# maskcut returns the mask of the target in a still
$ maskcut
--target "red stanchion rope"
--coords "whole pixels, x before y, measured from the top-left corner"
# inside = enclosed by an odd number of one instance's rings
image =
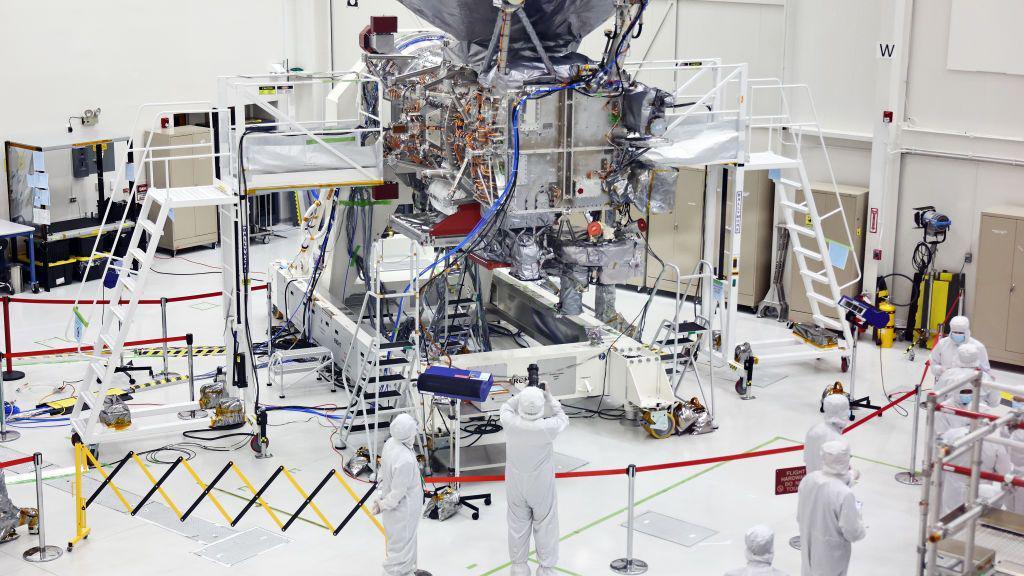
[[[0,469],[16,466],[21,464],[30,463],[34,463],[34,456],[30,456],[12,460],[0,462]]]
[[[107,305],[111,304],[111,300],[96,300],[78,301],[71,299],[53,299],[10,297],[9,302],[13,303],[51,305],[72,305],[76,304],[87,305]],[[222,296],[224,291],[217,291],[198,294],[172,297],[167,298],[168,303],[180,302]],[[149,305],[157,305],[161,304],[161,299],[141,299],[138,304]],[[268,284],[262,284],[251,287],[251,291],[259,291],[268,289]],[[125,304],[130,301],[122,299],[118,303]]]
[[[20,358],[67,354],[82,352],[89,352],[93,350],[93,346],[83,346],[81,347],[73,347],[8,353],[4,357],[11,358]],[[167,338],[158,338],[130,341],[125,342],[124,346],[128,347],[137,346],[185,341],[186,336],[176,336]]]
[[[683,461],[641,466],[636,466],[637,473],[698,466],[802,451],[805,446],[801,444],[788,447],[740,453]],[[500,482],[505,479],[504,475],[489,475],[491,476],[432,477],[426,478],[425,482],[431,484],[470,483]],[[626,468],[605,469],[557,473],[556,478],[562,479],[588,477],[621,475],[626,473]],[[844,430],[844,434],[854,429],[887,411],[916,394],[912,390],[893,401],[852,424]]]

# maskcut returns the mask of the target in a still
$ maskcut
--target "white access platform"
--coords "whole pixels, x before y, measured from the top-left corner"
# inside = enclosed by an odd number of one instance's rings
[[[166,205],[170,208],[180,208],[204,206],[225,205],[233,204],[238,200],[228,186],[222,182],[216,180],[213,184],[197,186],[168,188],[150,188],[146,194],[155,202],[161,205]]]

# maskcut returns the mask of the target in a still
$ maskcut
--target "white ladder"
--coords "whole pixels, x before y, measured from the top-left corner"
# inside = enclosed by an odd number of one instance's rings
[[[846,285],[839,285],[836,277],[835,268],[830,256],[828,241],[824,233],[823,222],[831,218],[844,220],[840,225],[847,227],[841,206],[823,215],[818,212],[804,163],[800,162],[797,167],[800,182],[779,177],[777,189],[780,195],[778,200],[784,219],[784,225],[790,233],[790,243],[793,255],[811,307],[813,321],[816,326],[838,331],[842,334],[842,348],[848,348],[853,339],[849,324],[844,319],[845,312],[838,304]],[[802,190],[803,202],[797,203],[796,190]],[[825,313],[835,311],[836,319]]]
[[[192,428],[199,426],[200,422],[190,421],[144,426],[136,422],[139,418],[196,409],[194,402],[132,410],[133,425],[122,431],[104,429],[99,422],[99,413],[108,390],[113,384],[118,362],[146,285],[164,225],[175,208],[236,204],[236,197],[228,187],[218,182],[211,185],[161,189],[151,188],[142,204],[139,219],[134,229],[124,258],[119,265],[108,264],[108,268],[117,271],[118,281],[110,296],[111,304],[94,341],[92,357],[87,367],[70,421],[83,441],[88,444],[96,444],[113,438],[126,439],[165,433],[181,427]],[[142,250],[141,243],[143,232],[149,236],[147,247]],[[81,413],[89,407],[87,415]]]

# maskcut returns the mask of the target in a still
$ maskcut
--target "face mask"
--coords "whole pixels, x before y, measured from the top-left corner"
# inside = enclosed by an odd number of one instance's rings
[[[970,405],[972,398],[972,394],[959,394],[958,398],[961,405],[966,406]]]
[[[961,333],[951,333],[950,338],[957,344],[963,344],[966,340],[966,335]]]

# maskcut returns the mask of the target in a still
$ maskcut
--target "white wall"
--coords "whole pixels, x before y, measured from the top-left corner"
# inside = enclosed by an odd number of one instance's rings
[[[192,100],[216,100],[216,76],[231,73],[265,72],[270,62],[282,59],[282,0],[106,0],[99,2],[52,0],[45,2],[0,2],[0,49],[4,54],[4,87],[0,92],[0,140],[17,139],[39,144],[66,139],[67,116],[80,115],[85,108],[102,107],[101,123],[93,128],[74,127],[79,142],[106,135],[127,135],[141,103]],[[7,216],[6,176],[1,187],[0,216]]]

